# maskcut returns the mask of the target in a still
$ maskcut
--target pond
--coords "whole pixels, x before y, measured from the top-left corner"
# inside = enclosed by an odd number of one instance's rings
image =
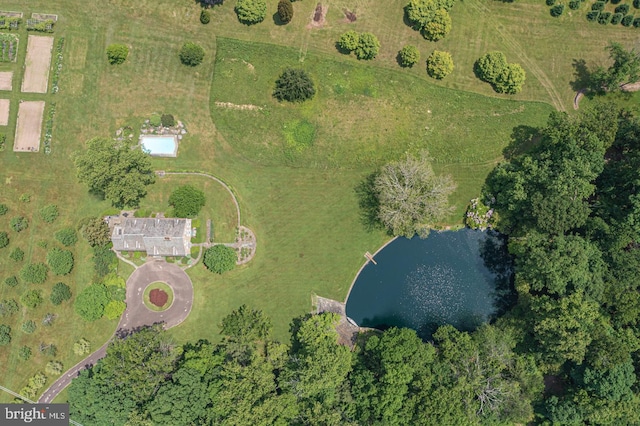
[[[460,330],[469,331],[503,313],[515,300],[512,282],[512,267],[504,237],[496,232],[463,229],[458,231],[432,232],[425,240],[415,237],[411,239],[397,238],[375,255],[376,265],[370,262],[361,270],[348,297],[346,308],[346,314],[360,326],[383,329],[393,326],[413,328],[423,339],[428,340],[439,325],[450,324]]]

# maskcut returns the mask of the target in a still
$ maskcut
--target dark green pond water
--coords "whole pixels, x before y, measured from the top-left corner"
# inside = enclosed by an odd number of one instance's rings
[[[439,325],[450,324],[461,330],[470,331],[500,314],[512,304],[515,297],[511,282],[511,265],[503,237],[494,232],[464,229],[459,231],[433,232],[425,239],[415,237],[411,239],[399,238],[388,245],[375,256],[377,266],[370,262],[364,267],[353,286],[346,305],[346,314],[360,326],[383,329],[392,326],[407,327],[416,330],[423,339],[429,339]]]

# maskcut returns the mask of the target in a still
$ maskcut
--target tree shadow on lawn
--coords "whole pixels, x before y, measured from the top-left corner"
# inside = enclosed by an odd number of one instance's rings
[[[354,189],[358,198],[358,202],[360,209],[360,221],[368,231],[384,229],[378,217],[379,213],[379,202],[375,190],[375,181],[379,174],[379,171],[375,171],[367,176],[364,180],[359,183]]]
[[[569,83],[573,91],[578,91],[584,89],[589,89],[591,86],[591,74],[588,69],[586,63],[585,59],[573,59],[572,64],[573,69],[574,67],[574,80]]]
[[[538,128],[525,125],[519,125],[513,128],[510,138],[511,140],[509,144],[503,149],[502,154],[506,160],[510,160],[525,153],[526,153],[532,149],[540,139],[539,129]]]

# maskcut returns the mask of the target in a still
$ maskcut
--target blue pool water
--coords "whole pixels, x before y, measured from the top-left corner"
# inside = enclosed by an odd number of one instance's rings
[[[142,150],[153,156],[164,156],[177,157],[177,141],[175,136],[143,136],[141,139]]]

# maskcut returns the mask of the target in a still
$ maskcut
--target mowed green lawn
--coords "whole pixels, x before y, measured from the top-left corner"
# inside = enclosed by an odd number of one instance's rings
[[[17,108],[13,108],[10,125],[0,131],[8,133],[7,149],[0,154],[0,200],[13,210],[0,220],[0,228],[8,230],[8,221],[18,210],[32,220],[29,229],[12,237],[11,246],[0,251],[1,278],[16,274],[19,267],[7,258],[13,246],[24,248],[27,261],[43,261],[46,250],[36,244],[43,239],[54,246],[53,232],[64,225],[74,225],[85,216],[102,214],[109,205],[89,195],[76,181],[69,155],[94,136],[110,137],[121,125],[140,123],[153,112],[171,113],[190,130],[181,143],[178,159],[153,159],[154,168],[166,170],[200,170],[221,177],[238,195],[244,224],[256,232],[258,247],[255,260],[223,276],[212,275],[200,264],[189,270],[195,289],[194,309],[186,322],[172,332],[177,342],[215,337],[221,318],[243,303],[265,310],[272,319],[277,337],[285,337],[291,318],[309,311],[312,293],[343,300],[366,251],[373,251],[388,238],[384,233],[367,231],[360,221],[355,186],[378,165],[403,153],[428,147],[438,171],[452,174],[459,187],[452,200],[457,209],[448,222],[458,224],[468,199],[476,195],[485,177],[500,156],[514,126],[542,124],[552,105],[571,109],[572,59],[586,59],[588,64],[604,61],[607,40],[619,40],[629,47],[638,33],[626,28],[602,27],[585,21],[582,13],[553,20],[542,2],[530,0],[509,4],[495,1],[464,0],[452,10],[454,29],[441,43],[428,43],[402,22],[403,1],[331,1],[324,28],[307,28],[316,2],[294,2],[295,18],[288,26],[276,26],[271,18],[278,1],[268,0],[269,14],[265,22],[249,28],[236,21],[232,0],[213,10],[212,22],[205,26],[198,23],[199,7],[191,0],[116,0],[106,5],[75,0],[43,1],[4,0],[1,9],[59,14],[55,37],[65,36],[66,42],[59,94],[37,97],[58,102],[51,155],[11,152]],[[53,328],[26,335],[19,330],[23,320],[40,318],[51,306],[47,300],[37,312],[24,311],[10,320],[14,338],[11,346],[0,348],[0,383],[18,391],[36,371],[42,371],[48,359],[40,355],[25,363],[16,358],[21,344],[55,343],[66,368],[78,360],[72,351],[73,341],[86,336],[96,347],[111,334],[117,322],[104,320],[88,325],[72,312],[72,301],[55,311],[60,314]],[[523,92],[512,98],[496,94],[472,75],[472,63],[491,48],[505,51],[509,61],[521,62],[529,76]],[[308,68],[318,83],[318,99],[302,106],[281,106],[270,98],[273,82],[285,64]],[[400,70],[395,61],[396,52],[407,42],[418,45],[424,59],[435,48],[451,51],[457,66],[453,74],[440,83],[427,78],[423,63],[411,70]],[[341,32],[351,29],[374,32],[383,44],[379,57],[367,65],[337,53],[333,44]],[[66,281],[76,293],[90,283],[93,272],[88,247],[81,241],[74,250],[77,265],[70,277],[50,278],[42,287],[45,297],[55,281]],[[206,49],[205,62],[194,69],[181,66],[176,53],[186,40],[196,41]],[[308,148],[286,146],[286,132],[299,123],[315,128],[315,138]],[[132,51],[123,66],[109,66],[103,51],[112,42],[127,43]],[[53,201],[61,208],[61,217],[52,226],[37,222],[36,209]],[[0,94],[15,101],[36,98],[18,93],[22,66],[3,64],[0,70],[14,69],[14,91]],[[171,189],[163,183],[151,188],[147,204],[160,206]],[[215,101],[261,106],[260,112],[209,106]],[[1,283],[0,297],[19,297],[25,285],[10,289]],[[359,17],[354,24],[344,23],[343,8],[354,10]],[[17,201],[22,192],[34,195],[28,205]],[[20,53],[23,59],[27,33],[22,31]],[[213,210],[227,202],[211,196]],[[2,394],[1,402],[12,399]]]

